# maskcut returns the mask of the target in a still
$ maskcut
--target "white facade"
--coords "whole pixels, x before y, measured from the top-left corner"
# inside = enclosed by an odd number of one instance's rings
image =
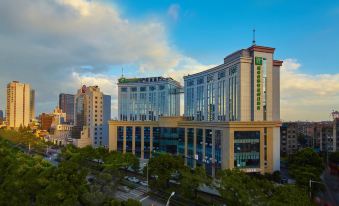
[[[110,117],[110,112],[110,108],[105,108],[104,104],[108,106],[105,107],[110,107],[110,102],[105,104],[104,103],[104,94],[100,90],[99,86],[88,86],[90,87],[83,86],[81,90],[80,88],[75,96],[75,125],[78,130],[79,135],[75,138],[79,139],[82,135],[87,138],[83,133],[88,133],[88,136],[91,140],[91,144],[93,147],[104,146],[108,146],[108,134],[104,130],[109,128],[107,127],[108,121],[107,116]],[[104,115],[104,112],[109,114],[109,115]],[[81,130],[81,135],[79,133]]]
[[[266,47],[252,46],[251,48],[240,50],[226,57],[223,64],[202,72],[184,77],[185,87],[185,117],[191,120],[202,121],[280,121],[280,66],[282,62],[273,60],[274,49]]]
[[[72,130],[73,125],[65,124],[66,120],[66,113],[62,112],[62,110],[57,107],[57,108],[54,109],[53,114],[53,119],[51,127],[51,135],[50,137],[52,142],[59,145],[66,145],[71,140]]]
[[[119,120],[124,121],[154,121],[158,120],[162,116],[180,116],[180,93],[182,88],[178,82],[170,78],[158,77],[138,78],[127,79],[123,77],[119,79],[118,88],[118,110]]]
[[[28,126],[30,122],[31,112],[31,100],[30,96],[31,94],[30,85],[28,84],[21,83],[17,81],[13,81],[7,85],[7,104],[6,115],[7,125],[8,127],[17,128],[21,126]]]

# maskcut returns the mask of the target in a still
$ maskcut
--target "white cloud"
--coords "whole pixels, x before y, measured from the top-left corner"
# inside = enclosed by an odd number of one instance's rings
[[[300,71],[301,64],[295,59],[285,59],[281,71],[281,116],[283,120],[328,120],[329,114],[333,109],[337,110],[339,107],[339,74],[306,74]]]
[[[171,4],[168,9],[167,13],[169,16],[170,17],[175,21],[177,21],[179,17],[180,11],[180,5],[176,4]]]
[[[169,74],[169,68],[177,68],[183,59],[189,58],[174,49],[168,40],[165,25],[161,22],[154,20],[146,20],[130,21],[125,17],[121,16],[119,9],[114,5],[102,3],[97,1],[75,0],[35,0],[31,1],[21,0],[2,0],[0,4],[0,94],[0,108],[5,109],[5,92],[6,84],[12,80],[17,80],[31,84],[36,90],[37,112],[47,112],[53,108],[57,102],[59,92],[75,93],[80,84],[79,79],[74,79],[71,74],[75,72],[81,77],[85,76],[100,79],[98,75],[103,74],[116,65],[126,64],[135,66],[144,72],[162,74]],[[80,69],[89,65],[88,69]]]

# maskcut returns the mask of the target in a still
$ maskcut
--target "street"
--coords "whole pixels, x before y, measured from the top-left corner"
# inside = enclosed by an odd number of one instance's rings
[[[333,205],[333,206],[338,205],[339,205],[339,178],[338,176],[330,175],[329,171],[327,168],[322,175],[321,177],[323,181],[325,184],[326,190],[325,195],[325,199]]]

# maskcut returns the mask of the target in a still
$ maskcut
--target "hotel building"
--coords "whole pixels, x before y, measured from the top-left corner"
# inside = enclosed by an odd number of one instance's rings
[[[103,94],[98,86],[91,86],[87,87],[84,85],[81,89],[80,88],[75,96],[75,101],[74,118],[75,124],[72,131],[73,144],[79,147],[83,147],[88,145],[92,145],[93,147],[97,147],[101,146],[106,147],[108,146],[108,127],[107,125],[111,115],[111,100],[110,96]]]
[[[160,152],[166,152],[184,157],[186,164],[193,168],[199,165],[204,166],[209,175],[215,176],[218,170],[238,168],[246,172],[270,173],[280,169],[280,68],[282,61],[274,60],[273,56],[275,49],[273,48],[254,45],[246,49],[242,49],[227,56],[222,64],[208,70],[184,77],[184,87],[185,109],[183,117],[161,117],[156,121],[109,121],[109,149],[124,152],[131,152],[144,160]],[[130,105],[126,104],[127,110]]]
[[[124,121],[155,121],[159,119],[159,117],[166,116],[180,116],[180,93],[182,89],[181,85],[176,81],[171,78],[158,77],[140,78],[127,78],[121,77],[118,81],[118,104],[119,108],[118,110],[119,120]]]
[[[21,83],[17,81],[13,81],[8,84],[7,85],[7,101],[6,114],[7,126],[13,128],[18,128],[21,126],[28,126],[33,113],[35,112],[31,110],[35,108],[30,105],[34,104],[34,98],[32,101],[31,94],[30,84]]]

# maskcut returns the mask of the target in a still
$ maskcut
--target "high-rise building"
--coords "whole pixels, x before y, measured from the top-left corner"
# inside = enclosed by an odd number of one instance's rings
[[[280,68],[282,61],[274,60],[273,56],[275,49],[273,48],[254,45],[248,48],[237,51],[225,57],[222,64],[208,70],[184,77],[184,117],[160,116],[159,121],[145,121],[137,115],[144,114],[136,112],[130,115],[130,113],[119,112],[119,121],[109,121],[109,149],[115,151],[130,152],[145,160],[161,152],[165,152],[181,156],[185,159],[185,164],[193,168],[199,165],[203,166],[209,175],[214,176],[219,170],[237,168],[245,172],[270,173],[280,169]],[[128,102],[121,101],[120,98],[139,101],[141,93],[141,87],[124,88],[119,81],[119,110],[124,111],[121,107],[132,108],[136,111],[141,107],[132,101]],[[148,95],[148,102],[152,101],[151,95]],[[155,102],[159,102],[158,95]],[[177,111],[178,107],[172,110]]]
[[[30,86],[29,84],[21,83],[17,81],[13,81],[8,84],[7,85],[7,103],[6,114],[7,126],[13,128],[17,128],[21,126],[26,126],[30,123],[31,111],[31,97],[30,99],[31,91]]]
[[[33,90],[30,90],[30,120],[36,119],[35,118],[35,90],[31,89]]]
[[[3,120],[4,119],[3,112],[4,111],[0,110],[0,119]]]
[[[87,87],[84,85],[78,92],[75,96],[75,125],[73,128],[73,132],[74,144],[79,147],[90,145],[94,147],[104,146],[107,147],[108,139],[107,132],[105,132],[105,128],[108,129],[107,125],[111,115],[110,104],[110,96],[104,95],[100,90],[99,86],[91,86]]]
[[[118,82],[118,110],[119,120],[124,121],[154,121],[159,119],[159,117],[166,116],[180,116],[180,93],[182,88],[179,83],[171,78],[158,77],[140,78],[127,78],[121,77]]]
[[[66,113],[66,119],[67,123],[72,124],[74,123],[74,95],[70,94],[66,94],[63,93],[59,94],[59,107],[62,111]]]
[[[2,124],[4,120],[3,112],[4,111],[0,110],[0,126]]]

